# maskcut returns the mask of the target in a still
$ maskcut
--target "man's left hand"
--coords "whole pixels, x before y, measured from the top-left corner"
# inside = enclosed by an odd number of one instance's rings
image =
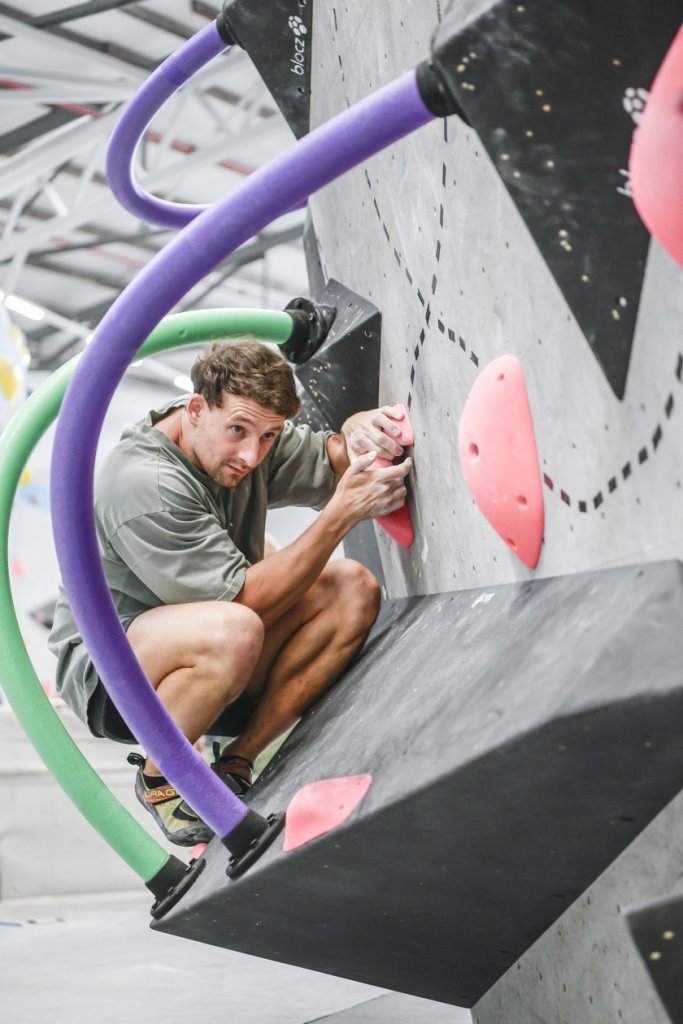
[[[385,406],[375,410],[360,412],[348,418],[342,426],[342,430],[350,463],[354,463],[360,456],[370,451],[375,451],[380,456],[390,461],[403,454],[403,447],[394,439],[402,434],[398,424],[405,416],[398,406]]]

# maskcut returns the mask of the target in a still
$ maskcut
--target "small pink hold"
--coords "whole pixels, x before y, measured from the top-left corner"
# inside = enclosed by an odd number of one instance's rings
[[[322,780],[306,785],[295,794],[287,807],[283,851],[288,852],[295,849],[332,830],[347,820],[366,795],[372,783],[372,776],[368,774]]]
[[[195,845],[191,850],[190,855],[190,860],[192,861],[197,859],[201,857],[208,844],[204,842],[200,842]]]
[[[26,576],[27,572],[26,568],[22,560],[18,558],[13,558],[10,563],[10,570],[12,575],[16,577],[22,577]]]
[[[412,521],[408,506],[406,502],[400,508],[387,515],[377,517],[376,522],[402,547],[410,547],[414,540],[414,533]],[[404,448],[414,445],[414,434],[406,405],[399,403],[394,407],[401,410],[404,419],[396,422],[402,433],[393,439]],[[371,469],[385,468],[393,464],[391,460],[378,456],[372,464]]]

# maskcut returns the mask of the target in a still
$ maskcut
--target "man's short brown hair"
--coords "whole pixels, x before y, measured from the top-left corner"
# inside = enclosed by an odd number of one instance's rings
[[[196,360],[190,373],[195,393],[201,394],[210,407],[222,407],[224,393],[231,394],[252,399],[276,414],[291,418],[299,412],[300,404],[296,391],[294,376],[289,365],[278,352],[256,341],[242,340],[227,342],[217,342]]]

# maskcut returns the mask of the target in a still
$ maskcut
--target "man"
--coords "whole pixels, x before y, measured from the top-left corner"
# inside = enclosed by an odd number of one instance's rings
[[[378,613],[380,597],[376,579],[362,566],[350,560],[327,561],[348,531],[360,521],[389,513],[404,504],[411,460],[379,470],[368,469],[378,453],[390,460],[402,454],[394,410],[388,407],[351,416],[338,435],[291,424],[300,407],[291,369],[278,353],[255,341],[213,345],[192,367],[193,394],[171,402],[128,430],[100,466],[95,489],[96,524],[104,568],[116,607],[134,653],[169,714],[192,743],[207,733],[230,739],[211,766],[234,791],[244,793],[251,784],[254,758],[273,740],[293,725],[341,674],[362,645]],[[60,593],[49,643],[58,658],[57,688],[95,735],[129,743],[136,740],[116,710],[85,649],[64,595]],[[172,842],[190,846],[212,834],[148,758],[130,754],[129,761],[138,765],[135,792]],[[315,521],[295,542],[263,560],[266,508],[302,504],[323,510]]]

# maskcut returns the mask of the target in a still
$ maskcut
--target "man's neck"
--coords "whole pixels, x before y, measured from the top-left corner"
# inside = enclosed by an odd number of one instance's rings
[[[182,449],[181,438],[181,428],[182,418],[185,411],[183,407],[179,407],[170,410],[168,414],[154,424],[154,428],[164,433],[175,444]]]

